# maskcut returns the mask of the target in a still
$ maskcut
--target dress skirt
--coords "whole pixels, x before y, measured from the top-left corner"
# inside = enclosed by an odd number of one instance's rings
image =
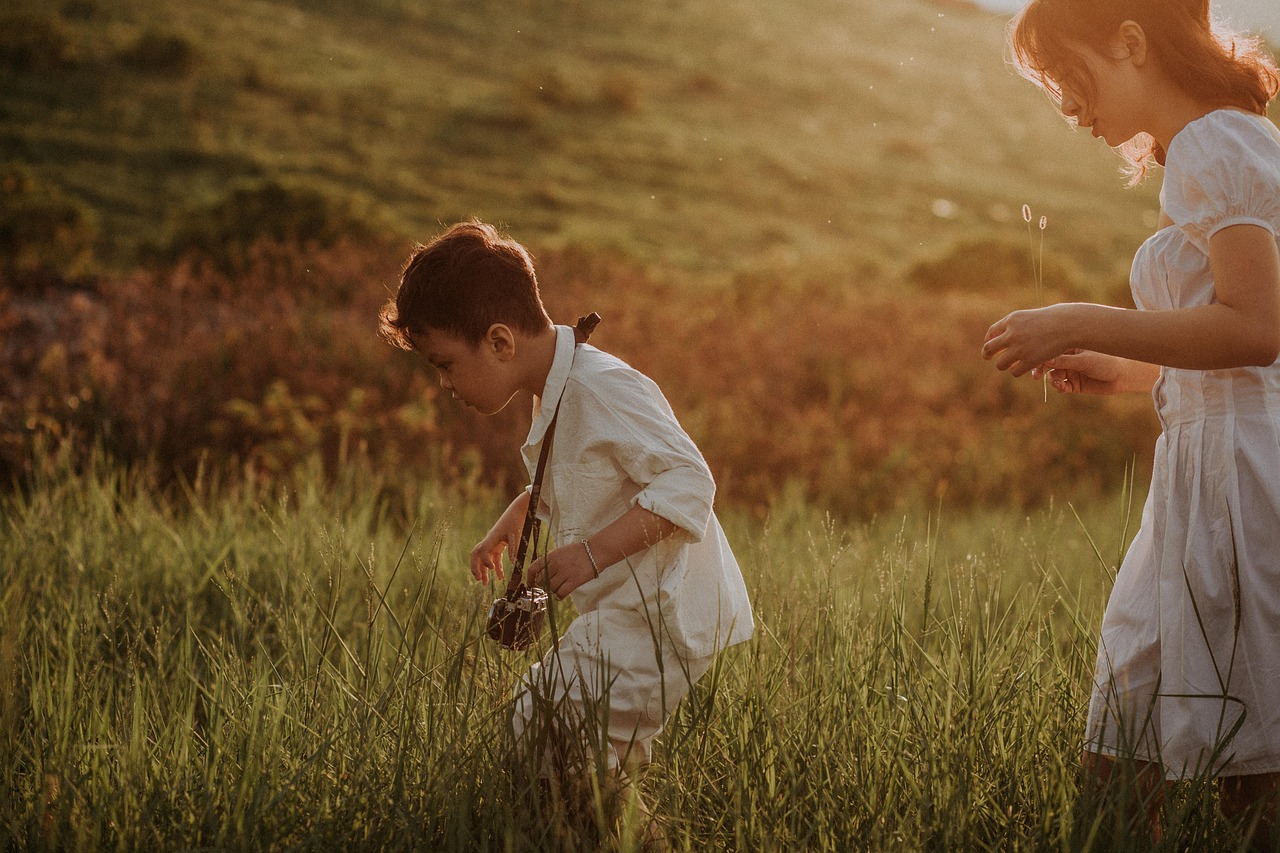
[[[1153,477],[1140,528],[1120,569],[1103,621],[1086,736],[1090,751],[1160,763],[1171,780],[1201,775],[1244,775],[1280,771],[1280,469],[1280,420],[1263,408],[1252,412],[1228,411],[1167,424],[1157,443]]]

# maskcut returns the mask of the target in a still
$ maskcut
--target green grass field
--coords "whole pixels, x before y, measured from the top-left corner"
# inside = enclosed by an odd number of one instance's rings
[[[729,651],[672,718],[642,786],[675,850],[1125,849],[1145,846],[1083,791],[1078,763],[1099,618],[1146,485],[1116,496],[1126,460],[1145,469],[1155,423],[1146,400],[1041,400],[1039,387],[1009,382],[976,358],[983,330],[1008,310],[1048,298],[1124,302],[1128,259],[1155,221],[1157,182],[1123,191],[1116,156],[1063,121],[1003,64],[1003,20],[958,0],[439,0],[224,0],[11,0],[0,14],[0,632],[0,847],[7,850],[634,849],[633,836],[547,810],[505,738],[509,696],[534,656],[502,653],[481,635],[491,591],[468,582],[464,557],[506,500],[492,485],[512,477],[524,413],[482,424],[440,398],[428,372],[375,340],[372,321],[408,243],[470,214],[501,223],[535,250],[556,320],[600,308],[603,344],[657,379],[718,473],[725,521],[757,609],[755,639]],[[1239,849],[1242,839],[1216,816],[1212,787],[1193,781],[1173,791],[1160,850]],[[1036,286],[1023,204],[1044,217],[1045,292]],[[202,227],[213,251],[205,265],[177,257]],[[249,245],[297,223],[281,245]],[[124,461],[91,453],[98,439]]]
[[[165,243],[178,213],[216,200],[239,183],[271,179],[301,181],[358,202],[381,228],[420,238],[470,214],[502,222],[533,245],[621,252],[647,267],[669,267],[710,282],[747,270],[899,272],[966,239],[1020,239],[1023,203],[1051,217],[1050,249],[1108,287],[1126,271],[1128,256],[1154,222],[1155,187],[1122,191],[1115,157],[1085,134],[1070,134],[1049,104],[1003,64],[1003,18],[959,3],[924,0],[796,0],[763,6],[731,0],[454,2],[233,0],[214,5],[161,0],[76,0],[60,4],[15,0],[0,31],[0,80],[0,160],[26,164],[40,180],[93,209],[101,230],[96,252],[106,264],[127,267],[145,245]]]
[[[354,468],[330,486],[305,469],[267,489],[200,479],[163,498],[146,475],[99,463],[82,475],[54,467],[29,494],[4,496],[0,563],[8,567],[0,620],[0,840],[6,849],[417,849],[466,850],[629,849],[628,836],[585,834],[544,813],[504,740],[508,698],[533,655],[501,652],[481,634],[490,591],[467,581],[464,556],[503,502],[501,496],[388,478]],[[756,638],[728,652],[671,720],[643,786],[675,849],[1107,849],[1126,844],[1108,814],[1082,800],[1077,760],[1099,616],[1137,507],[1124,499],[1076,509],[1060,504],[1032,513],[953,514],[944,507],[847,526],[785,501],[763,522],[729,511],[724,518],[754,599]],[[1230,849],[1240,840],[1216,819],[1209,791],[1192,783],[1170,799],[1164,849]]]

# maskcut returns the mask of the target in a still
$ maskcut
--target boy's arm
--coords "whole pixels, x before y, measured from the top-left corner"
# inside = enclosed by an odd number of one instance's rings
[[[543,587],[561,599],[583,584],[597,577],[598,573],[672,535],[677,528],[676,524],[636,504],[621,516],[586,539],[554,549],[531,567],[531,578],[542,579]]]
[[[513,557],[518,546],[531,495],[527,490],[521,492],[506,509],[481,542],[474,547],[470,555],[470,567],[473,575],[482,583],[488,583],[490,571],[496,572],[497,579],[504,579],[502,559],[504,551]]]

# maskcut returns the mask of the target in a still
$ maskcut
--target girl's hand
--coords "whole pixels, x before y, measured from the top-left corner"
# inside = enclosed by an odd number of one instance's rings
[[[1031,371],[1031,378],[1038,379],[1047,374],[1050,383],[1059,393],[1106,395],[1117,393],[1117,384],[1120,377],[1120,358],[1097,353],[1076,350],[1045,362]]]
[[[1158,375],[1158,368],[1153,368],[1152,379],[1141,389],[1141,379],[1135,376],[1132,366],[1136,363],[1118,357],[1082,350],[1075,350],[1040,365],[1031,371],[1031,376],[1038,379],[1045,374],[1055,389],[1061,393],[1074,394],[1111,395],[1132,390],[1150,390],[1151,384]]]
[[[597,576],[584,546],[580,541],[554,549],[533,563],[530,570],[530,578],[534,581],[540,581],[540,585],[559,599],[563,599],[583,584],[593,580]]]
[[[988,330],[982,350],[982,358],[993,361],[997,369],[1009,371],[1013,376],[1022,376],[1056,357],[1073,350],[1073,345],[1070,337],[1073,327],[1072,314],[1075,306],[1071,304],[1059,304],[1038,309],[1016,311],[1001,319]]]

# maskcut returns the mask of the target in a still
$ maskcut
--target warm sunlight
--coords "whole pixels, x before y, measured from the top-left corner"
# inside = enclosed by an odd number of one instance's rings
[[[1280,76],[1278,0],[1205,0],[1042,0],[1016,18],[1022,0],[10,0],[0,9],[0,850],[778,851],[1280,849],[1280,339]]]

